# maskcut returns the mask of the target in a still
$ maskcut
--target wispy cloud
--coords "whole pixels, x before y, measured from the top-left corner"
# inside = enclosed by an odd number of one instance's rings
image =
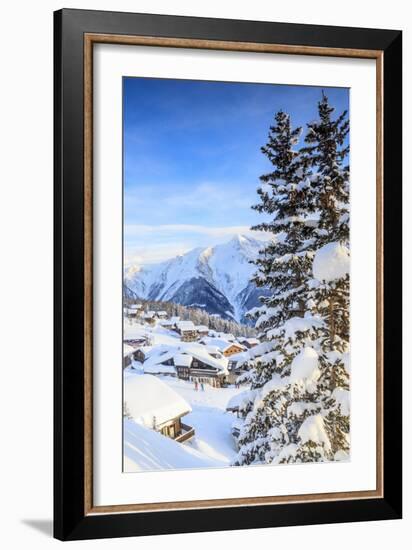
[[[187,233],[194,233],[216,237],[224,237],[233,236],[237,234],[249,234],[256,235],[256,232],[252,232],[249,226],[212,227],[200,225],[181,224],[161,225],[148,225],[133,224],[125,226],[125,238],[137,236],[142,237],[149,234],[158,236],[168,234],[172,232]]]
[[[212,227],[200,225],[186,224],[154,225],[133,224],[125,226],[125,264],[147,265],[160,262],[185,253],[194,248],[212,246],[225,242],[236,235],[241,234],[260,239],[268,238],[265,234],[250,230],[250,226],[232,226]]]
[[[124,264],[126,267],[131,266],[141,266],[159,263],[171,258],[181,255],[192,249],[183,243],[179,243],[172,245],[168,243],[163,245],[159,244],[156,247],[150,246],[143,247],[139,246],[132,248],[128,247],[125,251]]]
[[[137,184],[128,188],[125,197],[125,205],[127,218],[138,218],[146,215],[146,210],[142,212],[140,207],[149,207],[152,215],[159,213],[165,213],[169,216],[174,216],[178,213],[184,213],[188,214],[187,209],[202,210],[209,210],[209,214],[213,219],[213,213],[218,213],[230,210],[233,216],[238,216],[238,209],[242,209],[242,212],[251,212],[250,207],[256,200],[256,182],[252,182],[248,190],[240,189],[235,182],[224,181],[218,182],[208,182],[202,181],[184,185],[170,181],[166,184]]]

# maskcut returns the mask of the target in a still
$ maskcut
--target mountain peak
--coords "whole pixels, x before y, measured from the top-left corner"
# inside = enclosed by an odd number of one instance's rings
[[[153,300],[175,301],[184,305],[201,304],[206,311],[219,314],[224,318],[233,318],[240,321],[243,317],[245,311],[259,304],[258,293],[250,282],[256,268],[252,262],[257,256],[261,243],[257,240],[243,234],[236,234],[228,242],[207,247],[193,249],[180,256],[173,258],[161,263],[148,266],[127,278],[128,286],[141,297]]]
[[[233,243],[234,242],[242,244],[242,243],[250,241],[249,240],[249,238],[242,234],[237,234],[231,239]]]

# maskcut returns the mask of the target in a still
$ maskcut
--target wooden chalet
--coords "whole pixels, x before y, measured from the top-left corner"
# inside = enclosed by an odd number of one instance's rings
[[[173,316],[170,318],[171,324],[171,328],[174,330],[178,330],[178,328],[177,326],[180,321],[180,317],[178,316]]]
[[[147,324],[152,326],[156,324],[156,320],[155,313],[153,312],[146,312],[141,316],[144,322]]]
[[[181,342],[191,342],[196,341],[198,337],[198,332],[197,334],[196,328],[192,321],[179,321],[177,324],[177,329],[181,337]]]
[[[153,348],[154,347],[150,346],[143,345],[135,350],[134,355],[134,359],[139,362],[142,363],[147,359],[150,353]]]
[[[208,336],[209,332],[209,328],[207,326],[203,325],[199,325],[195,327],[195,328],[198,335],[200,337]]]
[[[220,369],[212,365],[207,361],[195,358],[194,357],[190,370],[190,380],[208,384],[213,387],[220,388],[225,384],[226,380],[227,372]]]
[[[193,357],[190,355],[182,353],[177,353],[173,359],[177,374],[178,377],[184,380],[189,380],[190,376],[190,371],[191,365],[193,361]]]
[[[229,343],[226,348],[225,348],[221,350],[224,356],[227,357],[243,352],[245,349],[242,345],[235,343]]]
[[[132,365],[132,360],[135,350],[133,347],[125,343],[123,345],[123,368],[127,368],[127,367]]]
[[[227,359],[221,355],[214,357],[208,353],[204,346],[195,346],[188,348],[182,353],[174,356],[174,362],[178,377],[184,380],[188,380],[199,383],[208,384],[214,387],[222,387],[226,382],[226,378],[228,374],[227,365]]]
[[[132,347],[136,350],[141,347],[150,345],[150,339],[146,336],[140,336],[142,337],[132,338],[128,338],[124,340],[124,344],[126,344]]]
[[[182,418],[191,411],[190,405],[175,391],[157,377],[145,374],[143,375],[137,375],[127,378],[125,382],[125,409],[128,415],[137,423],[143,425],[160,433],[178,442],[182,442],[192,438],[195,434],[194,428],[182,422]]]
[[[155,311],[154,313],[156,318],[160,319],[161,320],[166,320],[168,316],[167,312],[163,310],[159,310],[161,311]]]
[[[246,346],[249,350],[250,349],[260,344],[260,341],[256,338],[245,338],[242,342],[242,344]]]
[[[236,384],[237,380],[240,376],[242,374],[247,371],[246,364],[246,356],[244,352],[230,356],[228,367],[229,375],[227,380],[229,384]]]
[[[233,342],[225,338],[219,337],[203,337],[200,342],[206,346],[215,348],[221,352],[225,357],[229,357],[236,354],[243,352],[246,348],[242,345],[237,342]]]

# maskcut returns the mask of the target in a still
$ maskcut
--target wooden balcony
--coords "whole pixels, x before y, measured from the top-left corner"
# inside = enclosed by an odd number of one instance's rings
[[[181,434],[176,437],[174,441],[181,442],[181,443],[188,440],[192,437],[194,436],[195,432],[194,428],[190,426],[183,423],[181,423]]]

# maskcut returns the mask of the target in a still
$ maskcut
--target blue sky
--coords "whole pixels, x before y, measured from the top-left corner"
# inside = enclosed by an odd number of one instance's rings
[[[317,105],[322,89],[317,87],[156,79],[125,77],[124,82],[124,213],[125,263],[149,264],[169,258],[198,246],[207,246],[227,241],[236,233],[250,233],[248,228],[263,218],[249,207],[257,201],[256,187],[259,183],[259,175],[269,171],[271,166],[259,149],[267,140],[268,130],[276,111],[283,109],[291,115],[293,125],[303,126],[317,117]],[[323,88],[338,113],[348,108],[349,90],[341,88]]]

